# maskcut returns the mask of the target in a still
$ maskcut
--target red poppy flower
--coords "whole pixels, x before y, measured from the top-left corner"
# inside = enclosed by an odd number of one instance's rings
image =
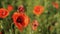
[[[34,20],[32,24],[32,29],[35,30],[37,29],[38,25],[38,21],[36,20]]]
[[[34,13],[36,15],[41,15],[43,12],[44,11],[44,7],[42,6],[34,6],[33,14]]]
[[[22,5],[18,7],[19,12],[24,12],[24,10],[25,10],[23,5]]]
[[[59,4],[55,2],[52,2],[52,4],[57,10],[59,8]]]
[[[5,8],[0,8],[0,18],[6,18],[9,14],[8,10],[4,9]]]
[[[23,29],[23,28],[27,27],[28,23],[29,23],[29,19],[27,15],[23,13],[21,13],[15,12],[12,17],[14,22],[14,23],[21,32]]]
[[[10,11],[14,10],[13,9],[13,6],[12,5],[8,5],[7,9]]]

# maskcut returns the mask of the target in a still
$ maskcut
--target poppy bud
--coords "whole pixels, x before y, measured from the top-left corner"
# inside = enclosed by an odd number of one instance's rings
[[[19,12],[24,12],[25,8],[24,10],[24,5],[23,7],[22,5],[18,7]]]
[[[8,5],[7,10],[8,8],[9,12],[13,10],[13,6],[12,5]]]

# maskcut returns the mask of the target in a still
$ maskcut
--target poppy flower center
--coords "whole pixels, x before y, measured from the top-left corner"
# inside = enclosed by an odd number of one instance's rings
[[[38,12],[40,11],[40,8],[36,8],[35,11]]]
[[[34,28],[35,27],[38,25],[34,24]]]
[[[37,11],[40,11],[40,8],[38,8]]]
[[[23,17],[18,17],[16,21],[19,23],[23,23],[24,21]]]

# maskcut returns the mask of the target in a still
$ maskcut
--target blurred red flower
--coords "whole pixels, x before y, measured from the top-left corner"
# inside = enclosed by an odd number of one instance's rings
[[[14,22],[14,23],[21,32],[23,29],[23,28],[27,27],[28,23],[29,23],[29,19],[27,15],[23,13],[21,13],[15,12],[12,17]]]
[[[36,15],[41,15],[43,12],[44,11],[44,7],[42,6],[34,6],[33,14],[34,13]]]
[[[18,7],[19,12],[24,12],[24,10],[25,10],[23,5],[22,5]]]
[[[9,14],[8,10],[4,9],[5,8],[0,8],[0,18],[6,18]]]
[[[36,20],[35,19],[32,23],[32,28],[33,30],[37,30],[38,25],[38,21]]]
[[[57,10],[59,8],[59,4],[55,2],[52,2],[52,4]]]
[[[8,8],[9,12],[13,10],[13,6],[12,5],[8,5],[7,10]]]

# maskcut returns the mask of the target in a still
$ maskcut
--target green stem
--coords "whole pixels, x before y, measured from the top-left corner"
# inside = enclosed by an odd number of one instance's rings
[[[26,34],[32,34],[31,29],[30,23],[29,26],[28,26]]]

